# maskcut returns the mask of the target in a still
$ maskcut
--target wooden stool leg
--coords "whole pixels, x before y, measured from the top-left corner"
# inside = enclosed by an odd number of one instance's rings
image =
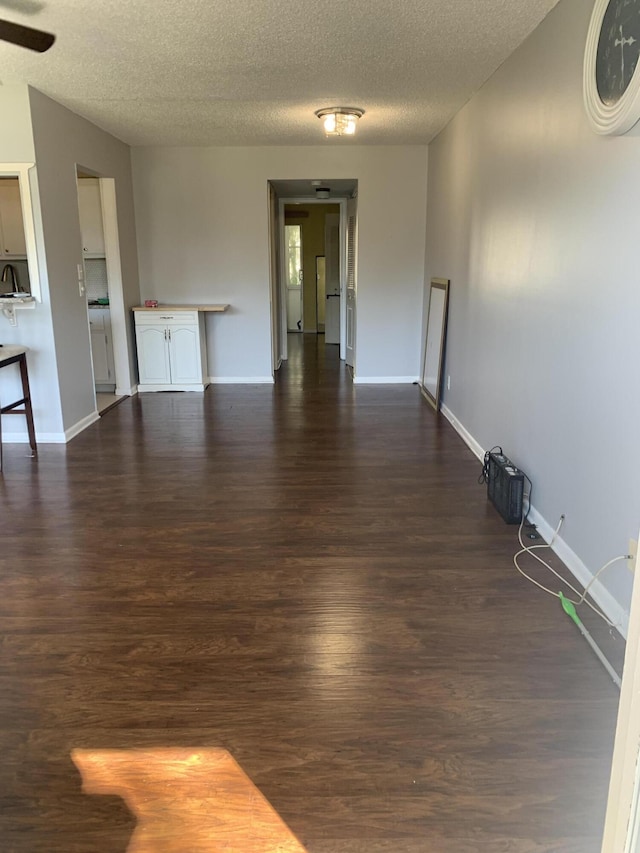
[[[31,400],[26,359],[26,357],[23,353],[19,361],[20,369],[24,402],[24,410],[26,418],[29,440],[32,452],[34,456],[37,454],[37,448],[35,434],[35,430]]]

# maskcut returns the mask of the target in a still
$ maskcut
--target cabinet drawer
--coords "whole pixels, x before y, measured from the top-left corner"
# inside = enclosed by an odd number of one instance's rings
[[[161,326],[165,325],[169,326],[178,324],[183,325],[198,325],[198,311],[165,311],[155,309],[147,311],[135,311],[135,325],[154,325]]]
[[[103,311],[93,311],[89,310],[89,322],[91,331],[104,331],[105,327],[105,319]]]

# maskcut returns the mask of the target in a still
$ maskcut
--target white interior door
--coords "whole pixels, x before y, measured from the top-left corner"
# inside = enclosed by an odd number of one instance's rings
[[[349,199],[347,206],[347,259],[346,282],[346,363],[353,368],[355,364],[356,301],[357,283],[357,199]]]
[[[325,318],[325,344],[340,344],[340,338],[340,214],[336,214],[328,214],[325,218],[325,281],[326,295]]]

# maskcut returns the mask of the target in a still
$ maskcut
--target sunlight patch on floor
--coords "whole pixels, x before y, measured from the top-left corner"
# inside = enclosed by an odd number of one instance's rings
[[[82,777],[84,793],[118,795],[124,800],[138,822],[126,853],[227,853],[305,853],[305,849],[228,752],[223,749],[158,748],[135,750],[73,750],[72,758]]]

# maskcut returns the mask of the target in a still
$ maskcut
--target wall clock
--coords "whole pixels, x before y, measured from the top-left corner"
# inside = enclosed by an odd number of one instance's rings
[[[640,119],[640,0],[596,0],[593,11],[588,32],[584,59],[583,88],[586,111],[594,130],[601,134],[624,134]]]

